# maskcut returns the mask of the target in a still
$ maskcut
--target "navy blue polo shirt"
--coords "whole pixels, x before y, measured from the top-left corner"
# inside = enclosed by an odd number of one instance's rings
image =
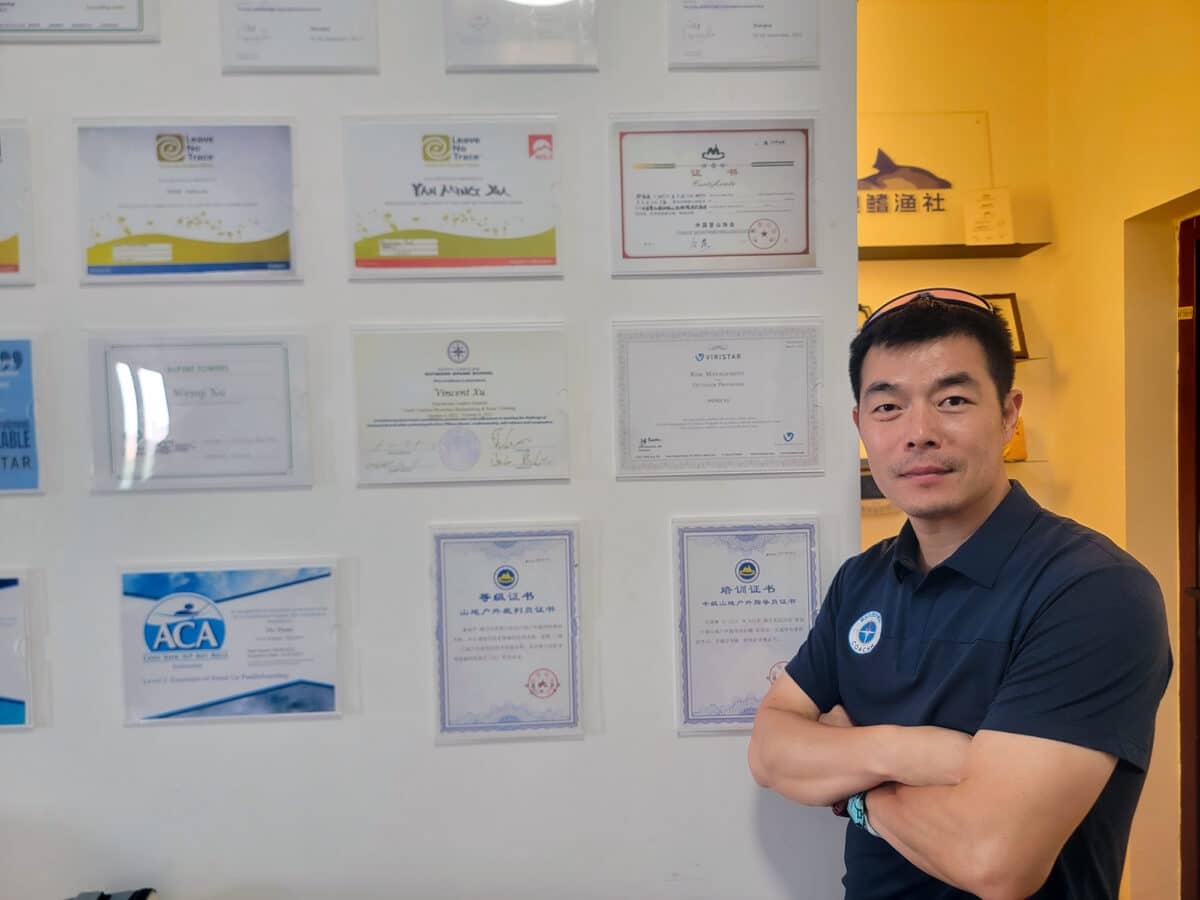
[[[911,526],[844,563],[836,576],[808,638],[786,670],[823,712],[840,703],[857,725],[939,726],[972,734],[982,729],[1029,735],[1084,746],[1117,756],[1118,764],[1090,813],[1068,840],[1037,898],[1117,898],[1131,822],[1150,758],[1156,712],[1172,668],[1162,591],[1148,571],[1104,536],[1042,508],[1014,481],[1010,491],[982,526],[944,562],[923,574],[917,566],[918,544]],[[844,886],[849,900],[969,897],[916,868],[886,843],[851,824],[846,833]]]

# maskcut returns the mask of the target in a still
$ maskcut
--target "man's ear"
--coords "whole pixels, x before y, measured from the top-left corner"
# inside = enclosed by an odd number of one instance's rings
[[[1006,444],[1012,439],[1023,402],[1023,392],[1018,389],[1011,389],[1002,406],[1002,416],[1004,439]]]
[[[856,429],[859,429],[859,408],[857,404],[852,408],[852,419]]]

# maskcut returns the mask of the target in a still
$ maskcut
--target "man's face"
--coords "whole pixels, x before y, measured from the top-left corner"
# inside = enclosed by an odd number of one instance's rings
[[[895,347],[873,346],[864,359],[859,404],[852,414],[866,448],[874,479],[885,496],[915,521],[982,521],[1008,489],[1002,461],[1003,446],[1011,439],[1022,400],[1020,391],[1012,391],[1001,405],[980,344],[971,337],[957,335],[925,343]]]

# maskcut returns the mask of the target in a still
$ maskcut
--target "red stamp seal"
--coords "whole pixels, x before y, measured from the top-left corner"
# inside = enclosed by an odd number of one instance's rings
[[[546,668],[539,668],[532,672],[527,681],[527,688],[532,695],[540,699],[547,699],[556,693],[560,684],[559,680],[555,672]]]
[[[786,665],[786,661],[780,661],[771,666],[768,676],[768,681],[773,684],[781,674],[785,671]]]

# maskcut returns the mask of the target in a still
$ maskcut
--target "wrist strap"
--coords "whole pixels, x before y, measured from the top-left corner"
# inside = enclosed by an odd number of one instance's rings
[[[879,834],[871,825],[868,814],[866,800],[866,790],[852,795],[847,801],[847,813],[852,822],[874,837],[879,838]]]

